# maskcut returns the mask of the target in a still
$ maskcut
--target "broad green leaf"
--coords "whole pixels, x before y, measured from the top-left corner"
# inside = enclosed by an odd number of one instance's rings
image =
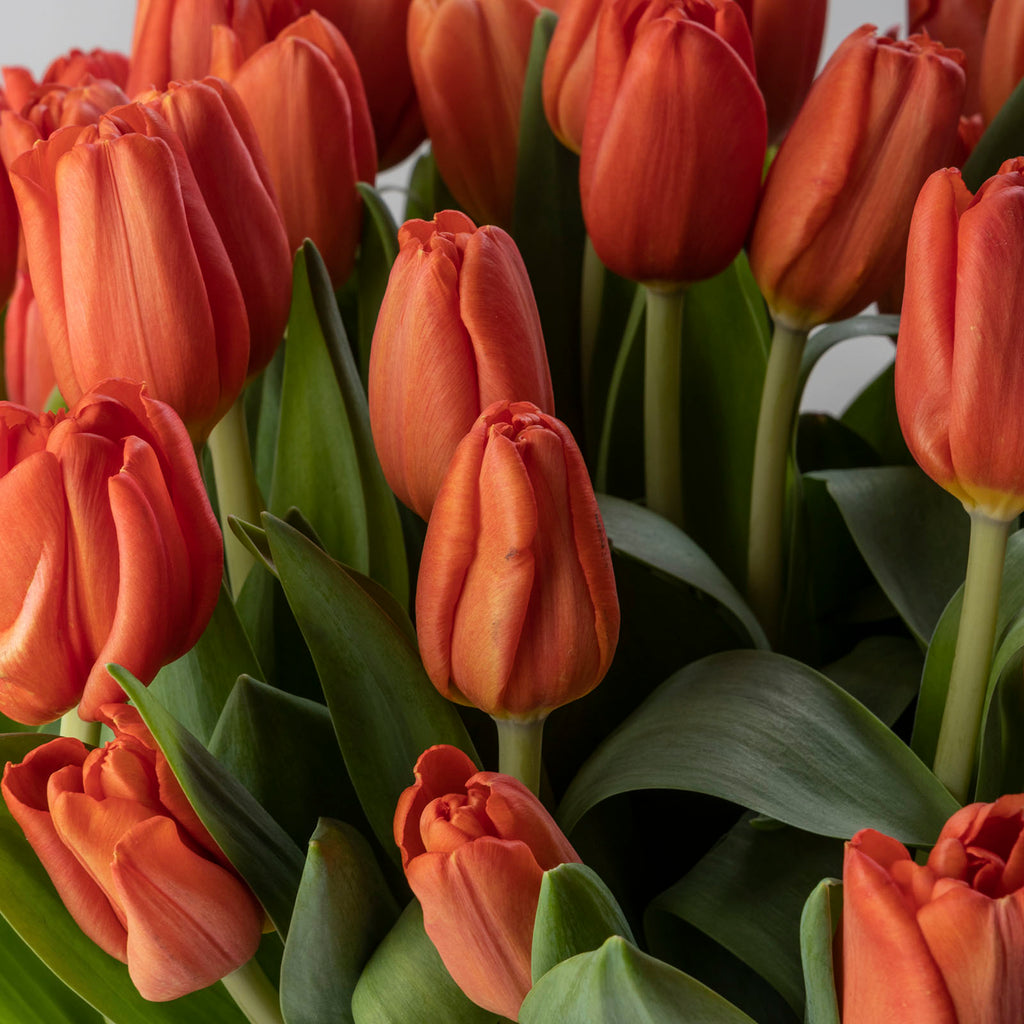
[[[841,418],[842,422],[853,430],[869,444],[882,465],[913,465],[914,461],[908,450],[899,425],[895,402],[894,363],[887,367],[852,401]]]
[[[261,375],[246,392],[246,397],[258,391],[258,410],[253,410],[248,400],[246,404],[247,421],[255,430],[251,443],[252,462],[260,493],[264,495],[270,495],[272,485],[279,427],[281,394],[285,353],[285,347],[282,343],[278,348],[273,358]]]
[[[802,663],[764,651],[734,651],[705,658],[670,677],[588,760],[566,793],[558,814],[564,828],[571,829],[587,810],[610,795],[641,789],[683,789],[721,797],[807,831],[844,838],[870,826],[912,845],[929,845],[958,805],[934,776],[889,729],[840,687]]]
[[[111,665],[107,669],[136,705],[198,816],[234,867],[250,886],[263,906],[283,941],[286,937],[303,864],[300,850],[255,798],[204,748],[194,736],[172,717],[138,680],[122,667]]]
[[[755,616],[737,590],[711,559],[691,538],[665,519],[640,506],[609,495],[600,495],[599,502],[607,535],[614,549],[705,593],[720,604],[724,613],[730,613],[755,647],[768,648],[768,642]]]
[[[560,962],[578,954],[599,948],[610,935],[619,935],[631,942],[635,940],[623,913],[610,890],[593,870],[580,863],[565,863],[544,873],[534,927],[531,970],[534,982]]]
[[[751,1018],[716,993],[677,969],[643,953],[621,936],[610,937],[598,950],[578,955],[557,965],[535,984],[523,1003],[519,1018],[520,1024],[679,1024],[754,1024]]]
[[[869,568],[900,615],[923,646],[927,644],[949,598],[963,579],[970,523],[960,503],[914,467],[873,467],[817,473],[812,476],[824,480]]]
[[[887,725],[892,726],[916,697],[923,666],[923,654],[913,641],[906,637],[881,635],[868,637],[842,658],[826,667],[822,672],[855,698]]]
[[[35,853],[4,803],[0,800],[0,912],[13,930],[60,981],[51,978],[48,993],[37,1007],[39,1014],[49,1001],[59,1007],[70,1003],[59,982],[63,982],[112,1024],[244,1024],[244,1018],[220,984],[166,1004],[144,1001],[130,980],[127,968],[86,937],[68,912]],[[25,978],[14,968],[23,955],[15,951],[13,959],[4,961],[9,988],[19,987],[19,995],[4,996],[2,1013],[16,1009],[18,999],[29,997],[33,983],[45,986],[45,978],[32,968]],[[33,747],[53,738],[33,733],[0,736],[0,761],[20,762]],[[68,1020],[69,1024],[95,1024],[96,1014],[70,1012],[66,1018],[55,1014],[38,1018],[45,1024]],[[31,1015],[10,1018],[13,1024],[31,1024]]]
[[[895,339],[899,330],[899,316],[890,314],[863,314],[829,324],[813,332],[807,341],[801,362],[800,379],[798,394],[802,392],[812,369],[824,354],[838,343],[858,337],[887,336]]]
[[[993,801],[1003,794],[1021,792],[1024,788],[1024,649],[1019,649],[1006,661],[992,691],[983,728],[975,800]]]
[[[355,1024],[496,1024],[504,1019],[479,1007],[468,999],[451,978],[435,948],[424,931],[422,911],[419,902],[414,899],[408,904],[395,925],[377,948],[359,979],[352,997],[352,1013]]]
[[[425,674],[416,648],[409,638],[408,623],[394,620],[388,607],[378,603],[353,575],[299,533],[271,515],[264,515],[264,524],[280,579],[314,660],[349,774],[368,818],[383,847],[397,857],[393,836],[393,814],[399,795],[412,783],[414,763],[425,749],[436,743],[451,743],[473,755],[472,745],[454,706],[440,696]]]
[[[800,943],[806,992],[805,1024],[840,1024],[833,960],[833,940],[842,914],[842,884],[835,879],[826,878],[818,884],[807,899],[800,921]]]
[[[352,1024],[351,998],[363,967],[400,914],[366,839],[344,823],[323,818],[311,839],[281,969],[281,1003],[285,1024]]]
[[[357,274],[358,300],[358,326],[357,349],[362,380],[367,382],[371,343],[380,307],[387,285],[392,265],[398,253],[397,228],[388,205],[377,190],[366,182],[357,182],[356,187],[364,201],[364,215]]]
[[[1024,135],[1024,80],[1022,80],[987,128],[964,165],[962,172],[964,182],[972,192],[976,192],[983,182],[996,173],[1003,161],[1021,155],[1021,139]]]

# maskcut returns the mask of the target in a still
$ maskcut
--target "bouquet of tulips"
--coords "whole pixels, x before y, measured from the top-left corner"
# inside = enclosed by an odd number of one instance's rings
[[[0,113],[0,297],[5,307],[0,443],[0,1024],[880,1024],[1020,1024],[1024,1019],[1024,532],[1024,173],[1024,5],[1018,0],[910,0],[907,37],[859,27],[818,67],[827,0],[139,0],[131,54],[71,51],[43,74],[5,68]],[[817,360],[840,341],[892,337],[897,356],[838,416],[799,413],[802,389]],[[377,172],[407,160],[411,174],[400,198],[375,189]]]

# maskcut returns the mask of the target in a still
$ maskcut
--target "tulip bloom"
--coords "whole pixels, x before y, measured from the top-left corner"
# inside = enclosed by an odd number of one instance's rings
[[[444,210],[432,221],[410,220],[399,231],[400,252],[392,268],[372,342],[369,375],[369,410],[375,445],[388,483],[402,502],[427,520],[453,452],[484,408],[501,399],[525,399],[553,413],[554,401],[542,330],[528,275],[514,240],[498,227],[477,228],[465,214]]]
[[[1024,448],[1024,426],[1020,398],[1024,390],[1024,359],[1020,343],[1024,298],[1019,287],[1019,269],[1024,256],[1024,159],[1008,162],[972,196],[956,169],[938,171],[928,179],[918,199],[911,228],[906,285],[896,360],[896,402],[901,428],[912,454],[927,474],[971,509],[978,509],[992,519],[1011,520],[1024,510],[1024,468],[1019,455]]]
[[[501,401],[484,411],[456,450],[431,514],[420,564],[416,602],[417,630],[422,661],[434,685],[447,698],[477,706],[496,718],[542,719],[552,709],[584,696],[600,682],[610,666],[618,637],[619,611],[610,556],[599,511],[582,457],[566,426],[528,402]]]
[[[409,885],[423,906],[424,926],[453,979],[470,999],[488,1010],[514,1020],[531,985],[531,952],[534,926],[543,873],[562,864],[581,860],[537,798],[516,778],[493,772],[478,772],[469,757],[452,746],[434,746],[423,753],[415,766],[415,783],[400,795],[393,830]]]
[[[842,1024],[1017,1024],[1024,1019],[1024,987],[1020,967],[1024,952],[1024,795],[1012,795],[990,804],[977,803],[963,808],[947,821],[925,865],[917,865],[900,842],[871,829],[861,830],[846,846],[843,881]]]
[[[594,70],[597,24],[602,0],[571,0],[559,20],[551,40],[545,64],[543,80],[543,99],[545,114],[552,131],[564,145],[577,154],[581,151],[586,112]]]
[[[584,221],[601,262],[618,274],[646,283],[688,283],[718,274],[735,258],[745,240],[759,195],[767,132],[764,102],[754,78],[752,42],[743,10],[731,0],[612,0],[602,8],[597,34],[594,77],[589,99],[581,153],[580,184]]]
[[[46,869],[66,907],[84,932],[106,952],[127,964],[132,981],[143,997],[157,1002],[174,999],[210,985],[251,959],[259,943],[265,914],[251,891],[235,872],[196,815],[135,707],[108,703],[100,711],[116,735],[110,743],[91,751],[77,738],[61,737],[34,749],[21,764],[7,764],[1,785],[5,802]]]
[[[861,26],[841,44],[813,86],[770,169],[750,245],[750,266],[776,321],[793,330],[807,330],[821,323],[854,315],[882,295],[902,271],[909,224],[915,198],[927,175],[942,165],[955,147],[965,84],[960,55],[920,35],[901,42],[875,35],[873,26]]]
[[[123,665],[147,683],[161,667],[189,651],[205,628],[218,598],[222,573],[222,538],[205,492],[188,434],[171,408],[148,397],[141,386],[117,379],[95,388],[66,413],[34,415],[24,408],[0,402],[0,523],[0,560],[6,584],[0,593],[0,713],[31,726],[51,721],[79,703],[81,718],[94,720],[101,704],[125,698],[104,667],[111,662]]]
[[[56,385],[56,381],[37,306],[27,272],[19,270],[16,285],[9,304],[4,322],[4,373],[7,397],[11,402],[25,407],[34,412],[40,412],[45,409]]]
[[[1024,6],[1017,0],[994,0],[982,51],[979,81],[981,111],[986,122],[991,122],[1008,99],[1024,75]]]

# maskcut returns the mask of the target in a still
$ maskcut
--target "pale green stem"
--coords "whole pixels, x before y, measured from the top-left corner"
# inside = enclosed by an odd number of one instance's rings
[[[968,797],[987,690],[996,629],[1005,551],[1011,523],[992,519],[976,510],[971,513],[970,541],[963,601],[956,646],[934,762],[934,772],[958,801],[965,803]]]
[[[279,994],[266,976],[256,960],[253,959],[222,979],[224,986],[251,1024],[283,1024]]]
[[[102,723],[98,722],[88,722],[81,719],[76,707],[68,712],[61,718],[59,732],[62,737],[71,737],[79,739],[84,743],[93,746],[98,746],[99,742]]]
[[[681,420],[680,399],[682,352],[682,328],[685,292],[682,288],[666,290],[645,286],[647,310],[646,314],[644,401],[645,488],[648,507],[679,526],[683,525],[683,491],[681,471]]]
[[[499,743],[499,772],[516,777],[527,786],[535,795],[539,794],[541,767],[542,735],[545,717],[527,720],[495,717]]]
[[[582,393],[585,412],[590,406],[593,365],[601,316],[602,299],[606,272],[587,234],[583,255],[581,289],[581,310],[580,333]]]
[[[237,596],[256,559],[232,531],[228,523],[229,514],[258,526],[264,506],[255,478],[250,452],[244,413],[243,400],[241,396],[213,430],[208,441],[212,458],[225,547],[225,555],[232,594]]]
[[[772,644],[776,643],[781,613],[787,461],[791,443],[798,396],[800,365],[807,337],[806,330],[793,330],[777,322],[772,338],[758,419],[752,479],[748,543],[747,598]]]

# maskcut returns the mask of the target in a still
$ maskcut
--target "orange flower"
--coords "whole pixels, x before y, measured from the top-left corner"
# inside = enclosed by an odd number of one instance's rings
[[[584,220],[597,255],[614,272],[645,283],[687,283],[710,277],[724,269],[737,255],[747,234],[759,194],[767,132],[764,102],[754,78],[752,41],[742,9],[731,0],[610,0],[602,9],[598,26],[594,71],[582,143],[580,183]]]
[[[1020,971],[1024,950],[1024,794],[1003,797],[991,804],[975,803],[957,812],[944,827],[926,865],[917,865],[900,842],[868,828],[858,833],[846,846],[843,881],[842,988],[843,1024],[1018,1024],[1024,1017],[1024,985]]]
[[[532,938],[543,873],[563,863],[581,860],[537,798],[519,780],[495,772],[478,772],[466,754],[451,746],[435,746],[422,753],[415,767],[416,783],[403,792],[396,810],[394,832],[409,885],[423,906],[424,927],[454,980],[470,999],[488,1010],[514,1020],[531,985]]]
[[[369,370],[369,407],[375,445],[388,482],[402,502],[427,520],[452,455],[483,409],[501,398],[526,399],[553,413],[554,401],[542,330],[527,272],[513,239],[497,226],[477,228],[465,214],[444,210],[431,222],[411,219],[399,231],[400,250],[392,270],[374,333]]]
[[[1024,158],[1009,161],[972,196],[956,169],[937,171],[927,180],[915,207],[908,253],[907,274],[896,360],[896,400],[901,429],[912,453],[925,472],[964,503],[997,520],[1011,520],[1024,510],[1024,467],[1019,456],[1024,447],[1024,426],[1020,397],[1024,392],[1024,360],[1020,335],[1024,304],[1018,278],[1024,254]]]
[[[171,1000],[212,984],[249,960],[259,945],[264,915],[254,895],[236,873],[199,820],[136,709],[124,704],[108,704],[99,710],[116,735],[105,747],[89,751],[80,740],[64,736],[34,749],[20,765],[7,764],[1,785],[4,799],[49,874],[66,907],[84,932],[106,952],[127,964],[132,981],[143,997],[155,1001]]]
[[[805,330],[824,322],[851,316],[881,296],[902,273],[907,236],[914,200],[927,175],[943,164],[958,143],[957,131],[965,87],[960,55],[920,35],[901,42],[875,35],[873,26],[861,26],[842,43],[812,87],[769,172],[750,244],[751,268],[775,319],[793,330]]]
[[[583,459],[567,427],[528,402],[500,401],[486,409],[457,448],[433,508],[421,558],[416,599],[417,630],[423,663],[436,688],[448,698],[477,706],[493,716],[534,719],[593,690],[609,669],[618,637],[619,611],[610,556],[601,518]]]
[[[4,320],[4,374],[8,400],[38,413],[44,410],[56,385],[56,381],[29,276],[26,271],[18,271],[16,284]]]
[[[0,522],[7,524],[0,534],[0,559],[6,584],[0,591],[0,713],[31,726],[51,721],[79,703],[82,718],[95,719],[100,705],[124,697],[105,669],[107,662],[119,663],[148,683],[160,668],[189,650],[205,628],[218,598],[222,574],[222,539],[205,492],[190,440],[181,422],[167,405],[150,399],[139,385],[116,379],[86,394],[68,413],[35,415],[23,408],[0,402]]]
[[[587,105],[593,77],[597,26],[602,0],[571,0],[559,20],[551,41],[546,59],[543,80],[543,100],[546,117],[553,133],[569,148],[578,154],[581,150]]]
[[[979,83],[981,111],[986,122],[991,122],[1008,99],[1024,75],[1024,6],[1017,0],[996,0],[993,4],[981,56]]]

